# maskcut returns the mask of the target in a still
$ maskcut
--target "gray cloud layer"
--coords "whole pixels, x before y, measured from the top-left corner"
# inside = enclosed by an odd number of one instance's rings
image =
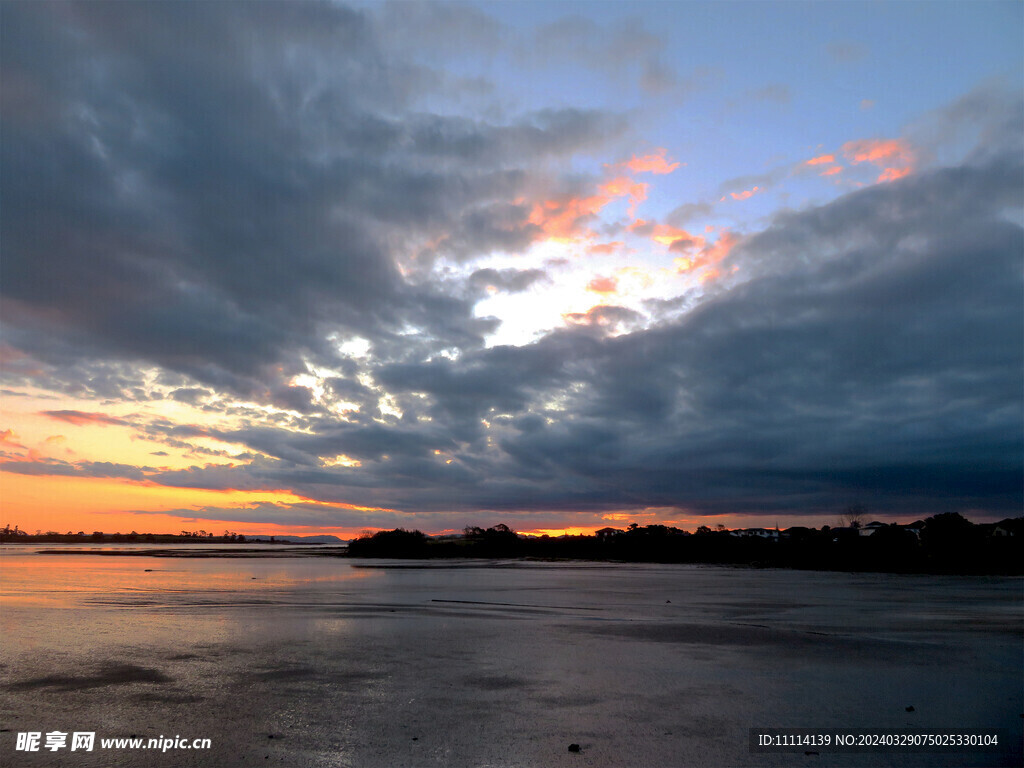
[[[488,287],[514,293],[546,278],[540,270],[477,270],[461,285],[435,281],[403,261],[432,242],[458,260],[526,246],[536,236],[517,197],[553,181],[546,161],[612,141],[629,128],[619,115],[565,108],[489,122],[425,109],[423,95],[451,92],[445,73],[401,58],[375,15],[329,4],[23,4],[4,5],[2,139],[3,316],[5,341],[51,371],[65,389],[105,397],[147,397],[129,371],[137,361],[160,367],[175,400],[210,407],[215,392],[291,408],[293,422],[220,431],[138,422],[140,432],[168,442],[211,436],[261,454],[245,466],[170,471],[103,463],[8,463],[6,471],[141,479],[184,487],[294,490],[309,498],[434,515],[550,511],[596,512],[661,506],[705,513],[827,513],[854,501],[913,516],[948,510],[1018,513],[1022,505],[1024,313],[1020,107],[1000,92],[963,101],[943,119],[983,121],[984,149],[963,162],[857,192],[816,208],[782,213],[729,254],[744,282],[724,286],[692,311],[668,323],[614,337],[591,326],[559,330],[528,346],[485,348],[482,339],[495,321],[474,317],[472,304]],[[361,405],[347,421],[330,415],[305,388],[283,386],[309,359],[343,373],[327,383],[329,396]],[[437,29],[458,28],[484,42],[496,34],[485,17],[438,8]],[[331,333],[370,341],[369,359],[346,359],[327,339]],[[391,395],[402,416],[382,414],[367,378]],[[282,521],[283,508],[264,504],[248,518]],[[682,204],[674,214],[680,222],[701,207]],[[590,50],[581,38],[572,50],[583,60]],[[328,466],[340,454],[362,465]],[[14,366],[7,375],[32,377],[29,367]]]
[[[211,384],[252,396],[267,367],[285,361],[301,370],[298,355],[332,357],[322,340],[329,330],[385,341],[410,326],[448,346],[479,346],[491,322],[474,318],[469,301],[402,278],[395,256],[401,249],[442,234],[450,248],[464,254],[526,246],[534,236],[524,210],[508,204],[531,180],[517,159],[567,155],[622,132],[625,123],[614,115],[570,109],[540,111],[498,124],[417,111],[417,98],[440,77],[391,55],[372,17],[334,5],[156,3],[144,5],[78,4],[16,5],[5,8],[4,49],[5,88],[3,162],[6,317],[15,343],[51,359],[75,355],[148,360]]]

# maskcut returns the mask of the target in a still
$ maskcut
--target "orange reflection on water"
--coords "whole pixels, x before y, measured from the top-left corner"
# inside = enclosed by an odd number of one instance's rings
[[[40,554],[34,546],[29,552],[21,545],[0,547],[0,605],[36,605],[52,607],[77,607],[103,605],[126,607],[161,604],[179,604],[186,595],[191,603],[206,600],[220,604],[239,604],[256,599],[266,602],[274,591],[283,594],[315,583],[327,589],[333,583],[370,578],[374,571],[354,569],[345,561],[335,558],[299,557],[156,557],[139,555],[63,554]],[[91,551],[117,551],[114,547],[91,549]],[[121,548],[130,551],[138,548]]]

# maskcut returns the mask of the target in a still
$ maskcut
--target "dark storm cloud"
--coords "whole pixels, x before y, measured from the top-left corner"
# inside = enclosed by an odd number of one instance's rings
[[[271,456],[237,468],[211,467],[150,474],[149,480],[182,487],[283,488],[320,500],[489,521],[487,516],[556,511],[593,515],[610,511],[664,507],[699,513],[832,513],[855,500],[881,512],[918,516],[951,509],[1004,515],[1020,509],[1024,365],[1023,230],[1003,217],[1024,202],[1019,162],[1006,166],[1006,158],[986,164],[941,169],[863,190],[816,209],[780,214],[768,229],[749,238],[732,255],[751,275],[747,282],[724,289],[674,322],[614,338],[583,328],[558,331],[529,346],[470,350],[458,358],[375,366],[375,379],[400,401],[420,402],[416,415],[387,424],[316,421],[312,433],[253,428],[211,435]],[[329,468],[322,461],[343,454],[361,465]],[[365,514],[366,525],[391,525],[389,521]]]
[[[527,115],[519,122],[509,125],[494,125],[459,117],[413,116],[406,128],[396,130],[396,138],[412,144],[418,153],[427,157],[436,157],[474,167],[500,167],[518,157],[542,158],[603,144],[609,136],[621,133],[627,125],[622,118],[594,110],[562,109],[544,109]],[[509,191],[514,191],[512,184],[521,178],[517,175],[508,177]]]
[[[526,409],[535,397],[570,384],[575,374],[574,363],[594,342],[580,334],[563,334],[552,335],[541,343],[527,347],[502,346],[467,354],[455,362],[439,359],[426,363],[389,364],[377,369],[376,377],[389,391],[421,393],[429,396],[431,403],[430,416],[447,419],[455,416],[476,422],[493,410],[497,413],[515,413]]]
[[[478,270],[471,274],[469,278],[469,283],[474,289],[483,290],[490,288],[509,293],[521,292],[540,282],[546,282],[550,280],[545,270],[535,269],[518,270],[514,269],[497,269],[487,268]]]
[[[192,405],[198,405],[205,399],[212,395],[212,391],[199,387],[183,387],[174,390],[170,394],[171,399]]]
[[[1019,94],[1008,96],[1011,91],[999,78],[981,83],[959,99],[928,114],[911,126],[908,132],[914,146],[919,147],[928,155],[933,156],[941,151],[943,145],[958,141],[971,141],[974,147],[967,160],[979,165],[1001,155],[1017,153],[1018,158],[1024,151],[1024,101]]]
[[[409,486],[363,495],[383,505],[428,510],[456,506],[486,510],[609,509],[673,506],[708,513],[832,512],[856,499],[875,508],[918,515],[949,509],[1019,510],[1021,500],[1021,393],[1024,352],[1021,260],[1024,244],[1021,227],[1002,218],[1022,203],[1020,163],[1004,164],[1012,156],[984,165],[941,169],[861,191],[822,207],[783,215],[731,255],[755,276],[718,294],[675,323],[609,339],[569,330],[555,333],[528,347],[479,350],[459,359],[385,366],[377,377],[391,391],[426,395],[433,430],[487,419],[491,427],[462,435],[466,442],[446,449],[467,472],[458,485],[429,481],[429,463],[402,469]],[[371,462],[344,472],[349,483],[387,470]]]
[[[3,471],[17,474],[95,478],[113,478],[140,481],[146,479],[148,468],[109,462],[77,462],[71,463],[55,459],[31,461],[8,461],[3,463]]]
[[[122,419],[109,416],[105,414],[72,410],[52,410],[42,412],[42,414],[56,420],[63,421],[74,425],[95,424],[103,426],[110,425],[125,425],[129,423]]]
[[[942,113],[940,138],[971,122],[980,144],[966,161],[846,195],[827,205],[780,213],[762,232],[748,233],[721,265],[741,269],[698,292],[648,305],[663,323],[624,334],[642,318],[630,309],[604,305],[526,347],[483,346],[497,320],[473,316],[480,289],[520,292],[546,278],[541,270],[467,270],[468,279],[431,280],[429,266],[440,254],[456,260],[525,248],[538,237],[524,199],[553,199],[588,186],[578,178],[553,178],[550,161],[612,141],[629,127],[621,116],[564,108],[487,121],[429,107],[455,84],[427,62],[404,56],[388,16],[323,3],[7,3],[2,7],[3,130],[0,136],[4,343],[28,354],[10,369],[12,379],[103,402],[168,397],[235,425],[201,426],[54,409],[51,418],[134,428],[139,435],[194,453],[223,454],[188,442],[203,438],[246,448],[239,465],[166,470],[101,463],[11,460],[2,467],[17,473],[126,478],[185,488],[284,489],[317,500],[431,515],[423,520],[489,524],[486,513],[577,512],[590,523],[595,513],[656,507],[708,513],[832,513],[852,502],[917,516],[948,509],[1019,512],[1021,503],[1024,284],[1019,103],[990,88]],[[636,25],[613,32],[569,22],[543,30],[552,52],[598,68],[628,61],[634,74],[655,61],[661,41]],[[478,12],[416,5],[427,42],[462,34],[482,50],[493,43],[496,27]],[[238,520],[389,525],[406,517],[266,505]],[[291,381],[309,359],[325,367],[324,394]],[[776,183],[790,166],[723,184],[722,192]],[[357,335],[370,343],[367,356],[345,358],[335,344]],[[668,215],[676,226],[709,213],[711,205],[689,204]],[[341,400],[360,407],[342,416],[328,408]],[[135,368],[137,361],[160,370],[155,379]],[[270,414],[251,402],[286,409]]]
[[[409,325],[447,346],[479,346],[494,322],[473,317],[471,303],[404,280],[396,265],[396,246],[441,236],[460,257],[527,246],[535,235],[525,221],[528,211],[507,205],[531,180],[520,159],[568,154],[623,132],[624,119],[594,111],[544,110],[496,124],[428,113],[417,102],[437,84],[438,73],[402,58],[374,15],[327,4],[156,3],[144,4],[16,4],[5,8],[2,51],[6,82],[3,141],[4,318],[11,342],[54,366],[110,357],[150,361],[204,383],[249,397],[265,397],[305,410],[300,393],[282,391],[271,370],[278,364],[286,374],[303,371],[302,358],[331,360],[338,355],[323,339],[331,331],[392,341]]]

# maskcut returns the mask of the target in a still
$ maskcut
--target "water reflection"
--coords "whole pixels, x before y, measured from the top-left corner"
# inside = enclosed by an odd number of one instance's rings
[[[629,764],[642,752],[645,764],[676,764],[679,755],[715,746],[715,764],[747,764],[746,729],[753,723],[841,727],[870,712],[866,726],[900,726],[913,703],[915,723],[930,727],[972,723],[1020,729],[1021,580],[772,571],[685,566],[490,562],[447,564],[311,558],[217,559],[49,555],[0,549],[0,686],[5,708],[40,730],[55,728],[134,732],[167,731],[214,737],[219,750],[206,764],[220,768],[258,764],[335,765],[343,752],[357,765],[425,764],[418,749],[435,737],[439,765],[507,763],[507,755],[524,755],[523,764],[549,764],[582,729],[601,742],[609,765]],[[1002,762],[1019,765],[1019,750]],[[927,755],[913,765],[937,764]]]
[[[330,586],[341,582],[374,579],[374,571],[351,568],[347,561],[335,559],[323,560],[300,558],[283,560],[276,558],[263,559],[171,558],[87,556],[26,553],[9,554],[4,550],[0,555],[0,598],[21,603],[36,601],[41,605],[54,602],[66,606],[95,601],[96,596],[107,596],[111,605],[123,600],[131,604],[131,595],[165,595],[172,604],[176,602],[173,596],[187,594],[228,601],[231,594],[262,595],[280,594],[284,596],[300,588],[305,592],[331,592]]]
[[[320,617],[302,616],[301,607],[354,604],[364,601],[368,590],[352,590],[348,585],[380,578],[373,570],[352,569],[347,561],[332,558],[202,559],[39,554],[23,550],[0,553],[0,632],[4,640],[0,661],[16,668],[45,659],[58,664],[73,658],[88,658],[96,646],[121,643],[136,649],[173,649],[217,646],[257,638],[272,642],[284,639],[300,640],[324,630]],[[266,613],[268,608],[290,611],[288,619]]]

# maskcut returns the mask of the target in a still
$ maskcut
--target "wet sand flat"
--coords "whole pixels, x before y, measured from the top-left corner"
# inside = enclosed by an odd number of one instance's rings
[[[325,558],[213,559],[84,557],[0,554],[0,763],[6,766],[530,766],[1021,765],[1023,585],[1021,579],[801,572],[713,567],[582,563],[365,561]],[[798,728],[849,730],[999,728],[1010,734],[998,752],[821,754],[749,752],[749,728]],[[93,731],[100,737],[210,738],[210,750],[14,751],[18,731]]]

